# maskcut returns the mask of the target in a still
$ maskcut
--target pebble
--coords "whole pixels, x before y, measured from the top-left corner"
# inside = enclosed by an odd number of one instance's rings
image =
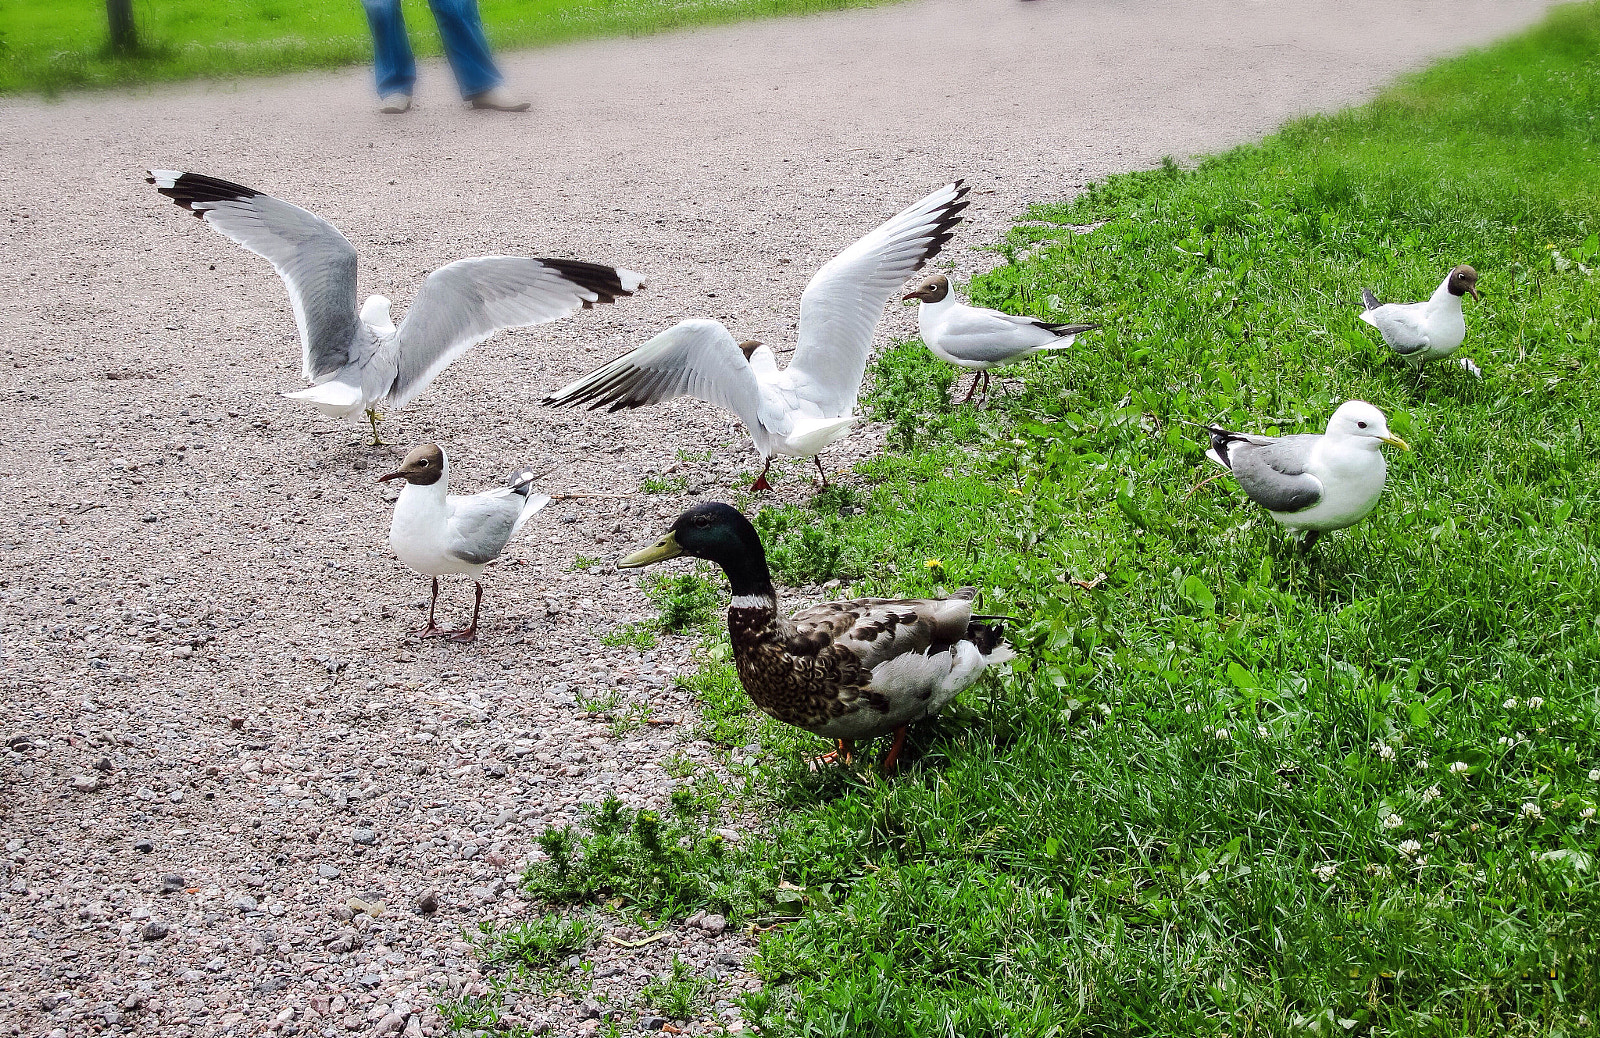
[[[184,891],[189,886],[186,878],[180,874],[165,874],[160,877],[160,889],[163,894],[172,894]]]
[[[142,939],[146,941],[157,941],[166,937],[170,931],[168,924],[161,921],[152,920],[145,925],[141,932]]]
[[[433,915],[439,909],[439,901],[437,895],[432,891],[427,891],[420,896],[416,903],[416,913],[425,916]]]

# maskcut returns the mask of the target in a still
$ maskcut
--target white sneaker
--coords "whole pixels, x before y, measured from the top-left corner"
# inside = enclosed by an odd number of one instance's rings
[[[397,92],[381,96],[379,111],[384,114],[400,114],[408,111],[411,106],[411,95],[407,93]]]
[[[509,112],[523,112],[531,107],[531,101],[515,99],[501,87],[497,86],[488,90],[472,96],[466,100],[471,108]]]

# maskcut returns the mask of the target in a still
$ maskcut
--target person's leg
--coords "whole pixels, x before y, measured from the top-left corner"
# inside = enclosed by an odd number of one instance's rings
[[[494,63],[483,30],[476,0],[429,0],[442,40],[445,52],[457,80],[462,96],[468,99],[491,90],[503,83],[503,78]]]
[[[374,47],[374,69],[377,91],[381,98],[396,94],[411,95],[416,78],[414,57],[407,35],[399,0],[362,0],[372,34]]]

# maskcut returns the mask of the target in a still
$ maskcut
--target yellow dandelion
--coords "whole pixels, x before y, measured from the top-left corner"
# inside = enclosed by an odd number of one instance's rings
[[[928,559],[924,562],[926,567],[931,570],[942,569],[944,565],[941,559]]]

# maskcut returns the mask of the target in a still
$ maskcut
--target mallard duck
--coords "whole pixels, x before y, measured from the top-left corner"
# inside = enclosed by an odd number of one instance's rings
[[[933,715],[991,666],[1013,658],[1000,623],[986,624],[973,615],[974,588],[962,588],[947,598],[914,600],[860,599],[825,603],[800,610],[791,618],[783,617],[759,536],[747,518],[728,504],[710,502],[685,511],[659,541],[620,560],[620,568],[639,568],[687,554],[714,562],[728,575],[732,594],[727,620],[737,671],[745,690],[759,708],[779,721],[836,741],[839,750],[822,758],[850,757],[854,742],[893,733],[894,741],[883,762],[885,771],[893,771],[910,724]]]
[[[1409,444],[1389,431],[1384,414],[1368,402],[1352,400],[1341,405],[1329,420],[1325,433],[1272,437],[1228,431],[1218,426],[1208,426],[1212,445],[1206,456],[1229,469],[1250,499],[1267,510],[1273,519],[1290,531],[1306,531],[1302,545],[1308,552],[1322,533],[1349,527],[1373,511],[1386,482],[1386,461],[1379,448],[1386,443],[1409,451]]]

